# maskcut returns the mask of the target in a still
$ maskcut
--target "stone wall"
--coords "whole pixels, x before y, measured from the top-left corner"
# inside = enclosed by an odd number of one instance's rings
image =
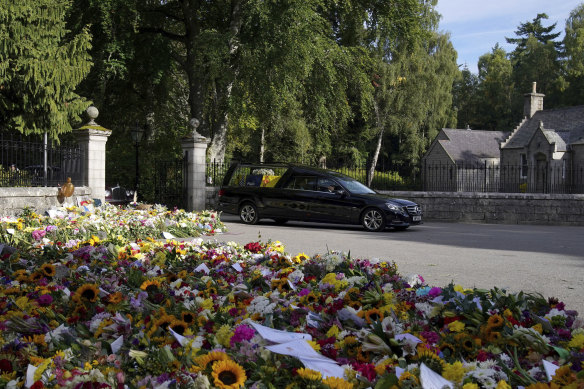
[[[380,192],[392,197],[407,199],[416,202],[422,207],[425,221],[508,224],[535,224],[584,226],[584,195],[551,195],[545,194],[497,193],[453,192]],[[208,187],[206,192],[207,202],[206,209],[217,209],[217,187]]]
[[[422,206],[425,220],[430,221],[512,224],[584,225],[584,195],[561,195],[510,193],[441,192],[382,192],[390,196],[402,198],[416,202]]]
[[[0,188],[0,216],[18,216],[26,206],[38,213],[42,214],[49,209],[64,206],[57,200],[58,188],[54,187],[21,187],[17,188]],[[71,198],[65,199],[65,204],[75,204],[78,196],[87,196],[91,198],[91,190],[87,187],[76,187],[74,194]]]

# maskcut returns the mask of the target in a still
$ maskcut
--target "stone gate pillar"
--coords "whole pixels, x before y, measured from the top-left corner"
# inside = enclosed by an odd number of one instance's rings
[[[105,189],[106,183],[105,178],[106,146],[107,138],[111,135],[111,131],[97,124],[95,121],[99,113],[96,107],[90,106],[86,111],[89,117],[89,122],[80,128],[73,131],[77,136],[79,145],[83,150],[85,154],[85,183],[91,190],[91,198],[101,200],[102,204],[105,200]]]
[[[194,118],[189,122],[192,129],[192,135],[182,140],[181,145],[183,150],[183,154],[186,160],[187,168],[186,186],[187,194],[187,202],[186,207],[188,211],[200,211],[205,209],[206,205],[206,153],[207,147],[210,141],[196,131],[200,122]]]

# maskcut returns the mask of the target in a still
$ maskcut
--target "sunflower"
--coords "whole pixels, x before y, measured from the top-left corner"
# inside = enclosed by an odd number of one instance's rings
[[[435,352],[428,350],[422,350],[418,352],[415,358],[420,362],[424,363],[430,368],[441,375],[443,369],[445,365],[445,361],[438,356]]]
[[[456,350],[454,346],[451,344],[446,342],[441,344],[440,344],[439,348],[442,353],[443,353],[445,357],[450,357],[455,355]]]
[[[316,381],[321,381],[322,379],[322,375],[320,372],[307,368],[301,368],[297,370],[297,372],[298,376],[304,379]]]
[[[501,332],[493,331],[488,331],[487,334],[487,342],[495,343],[500,341],[502,338]]]
[[[12,273],[12,279],[13,279],[20,282],[24,282],[28,281],[29,277],[27,270],[23,269],[19,269]]]
[[[178,275],[177,275],[173,273],[169,273],[166,275],[166,279],[168,283],[171,283],[177,281],[179,279]]]
[[[181,320],[174,320],[170,323],[169,327],[175,332],[180,335],[183,335],[186,331],[189,325],[185,322]]]
[[[358,310],[362,307],[362,303],[358,301],[351,301],[346,304],[346,305],[356,310]]]
[[[28,282],[35,283],[41,280],[44,276],[42,272],[38,271],[35,272],[30,275]]]
[[[466,352],[471,353],[475,350],[476,343],[475,341],[469,334],[465,333],[459,333],[454,337],[458,345],[460,345],[462,349],[464,349]]]
[[[576,374],[571,370],[569,365],[564,365],[556,370],[552,378],[552,382],[557,384],[561,386],[567,386],[576,381]]]
[[[400,387],[405,387],[407,383],[411,385],[406,387],[416,387],[420,385],[420,381],[419,381],[418,377],[407,371],[404,371],[400,376],[399,381]]]
[[[495,315],[490,316],[487,322],[487,331],[492,330],[492,329],[502,327],[504,323],[504,320],[502,316],[498,314],[493,314]]]
[[[123,294],[120,292],[116,292],[114,293],[109,295],[108,297],[108,301],[112,304],[116,304],[120,303],[123,299]]]
[[[217,361],[224,361],[229,360],[229,356],[224,352],[218,351],[213,351],[205,355],[197,357],[194,362],[202,369],[206,369],[207,365],[212,364]]]
[[[307,305],[311,305],[319,301],[320,295],[320,293],[316,293],[313,291],[312,291],[306,295],[301,297],[300,301],[304,304]]]
[[[299,254],[292,258],[295,263],[301,263],[309,259],[310,259],[310,257],[304,253],[299,253]]]
[[[54,277],[56,273],[56,271],[55,266],[51,264],[46,263],[42,265],[39,270],[44,276],[49,277]]]
[[[353,389],[353,384],[348,381],[345,381],[344,379],[336,377],[329,377],[325,379],[322,381],[326,386],[327,384],[330,389]]]
[[[195,314],[189,311],[183,311],[181,314],[181,320],[188,324],[189,325],[191,325],[196,322],[195,321],[197,317]]]
[[[359,346],[359,342],[358,342],[356,337],[354,336],[346,336],[343,340],[343,348],[348,357],[352,357],[356,356],[358,352]]]
[[[235,362],[230,360],[222,360],[213,364],[212,376],[214,379],[214,385],[221,389],[237,389],[243,386],[247,378],[244,368]]]
[[[141,284],[140,289],[145,291],[149,293],[154,292],[156,292],[160,286],[160,282],[157,280],[146,280]]]
[[[77,289],[73,298],[73,301],[80,302],[86,301],[91,302],[97,302],[99,295],[99,287],[94,284],[85,284]]]
[[[374,322],[383,320],[384,316],[382,312],[378,309],[377,308],[373,308],[366,311],[361,311],[357,314],[366,320],[368,324],[372,324]]]

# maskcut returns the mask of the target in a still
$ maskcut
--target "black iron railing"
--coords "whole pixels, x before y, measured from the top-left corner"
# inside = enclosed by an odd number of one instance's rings
[[[574,165],[561,161],[554,161],[553,163],[545,162],[523,165],[511,165],[492,163],[465,164],[461,163],[424,163],[422,168],[423,191],[471,192],[490,192],[570,194],[584,193],[584,165]]]
[[[84,151],[78,144],[57,144],[53,141],[31,137],[27,137],[17,134],[0,132],[0,186],[4,187],[57,186],[64,184],[69,176],[73,183],[78,186],[85,185],[85,162]]]

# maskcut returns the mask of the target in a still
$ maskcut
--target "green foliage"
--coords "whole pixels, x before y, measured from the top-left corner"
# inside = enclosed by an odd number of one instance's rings
[[[572,11],[567,21],[566,21],[564,42],[565,54],[565,65],[566,77],[568,84],[563,101],[566,105],[579,104],[584,100],[584,4],[581,4]]]
[[[91,47],[91,35],[85,27],[75,36],[67,36],[65,25],[65,15],[70,6],[69,0],[0,0],[0,121],[6,129],[15,129],[26,134],[48,132],[53,139],[72,130],[71,123],[79,120],[79,116],[90,103],[75,93],[75,89],[88,73],[91,66],[91,59],[88,52]]]
[[[479,81],[477,104],[478,102],[477,113],[478,119],[482,126],[476,129],[489,130],[509,130],[516,118],[513,116],[512,107],[512,99],[514,91],[514,85],[512,79],[513,70],[511,62],[507,58],[505,50],[496,44],[491,53],[480,56],[478,67],[479,71],[478,77]]]

